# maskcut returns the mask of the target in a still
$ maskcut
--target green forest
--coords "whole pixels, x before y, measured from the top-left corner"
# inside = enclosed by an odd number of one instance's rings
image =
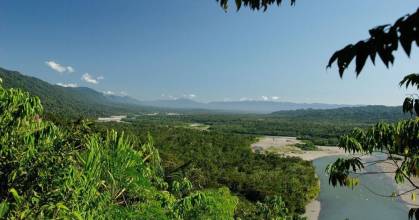
[[[20,78],[16,73],[2,72],[8,84],[7,88],[1,86],[1,136],[0,149],[2,177],[0,216],[10,219],[35,218],[118,219],[134,218],[145,219],[300,219],[305,212],[305,206],[318,195],[320,189],[313,164],[295,157],[286,157],[271,153],[253,153],[250,146],[258,137],[266,135],[294,136],[304,141],[295,146],[303,150],[316,150],[316,145],[338,145],[340,136],[348,133],[355,127],[366,128],[377,122],[392,122],[408,117],[399,107],[371,106],[349,107],[326,110],[300,110],[275,112],[271,114],[239,114],[197,111],[181,112],[168,116],[165,109],[150,109],[131,106],[118,108],[111,107],[109,101],[101,101],[107,105],[89,103],[83,94],[62,91],[66,98],[55,97],[53,92],[42,92],[45,87],[59,92],[59,88],[40,81],[31,84],[27,77]],[[96,116],[107,116],[113,114],[128,114],[127,118],[120,123],[110,123],[96,122]],[[42,100],[49,102],[45,108]],[[157,114],[146,114],[158,110]]]
[[[39,98],[19,89],[6,89],[0,86],[0,155],[2,159],[0,165],[1,191],[0,216],[7,219],[42,218],[104,219],[125,219],[129,218],[146,219],[230,219],[235,218],[258,219],[298,219],[304,212],[304,206],[319,193],[318,184],[312,164],[297,158],[282,158],[275,154],[253,154],[249,146],[255,137],[251,136],[223,134],[215,131],[201,131],[185,128],[162,126],[148,126],[140,123],[98,124],[83,120],[57,124],[43,118],[44,110]]]

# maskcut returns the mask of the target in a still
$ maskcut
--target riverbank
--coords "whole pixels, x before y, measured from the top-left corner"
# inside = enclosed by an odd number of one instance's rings
[[[345,154],[344,150],[337,147],[321,146],[316,146],[318,150],[308,151],[304,151],[294,145],[298,144],[302,142],[294,137],[265,136],[261,138],[255,143],[251,145],[253,151],[264,151],[276,153],[281,154],[287,156],[299,157],[303,159],[303,160],[312,161],[319,158],[328,156],[332,156],[343,155]]]
[[[321,207],[321,202],[316,199],[310,202],[310,203],[306,205],[305,210],[305,214],[302,216],[307,218],[307,220],[318,220],[320,215]]]
[[[299,148],[295,147],[295,145],[302,142],[294,137],[265,136],[261,138],[255,143],[251,145],[253,152],[262,151],[273,152],[287,156],[298,157],[304,160],[311,161],[324,157],[344,155],[345,154],[344,150],[336,147],[321,146],[317,146],[317,150],[311,151],[304,151]],[[307,220],[318,220],[320,215],[321,208],[321,204],[319,200],[314,200],[305,206],[306,213],[303,216],[307,218]]]
[[[394,172],[396,171],[397,167],[391,160],[389,160],[382,163],[377,163],[377,167],[384,172],[386,172],[385,174],[393,180],[397,187],[397,194],[401,194],[405,192],[409,191],[413,189],[413,187],[410,182],[406,180],[405,182],[400,184],[396,184],[394,180],[395,176]],[[412,192],[419,196],[419,190],[415,190],[413,191],[402,195],[398,198],[409,208],[418,208],[419,206],[419,201],[418,199],[412,200]],[[418,177],[414,177],[411,179],[415,185],[419,185],[419,179]]]

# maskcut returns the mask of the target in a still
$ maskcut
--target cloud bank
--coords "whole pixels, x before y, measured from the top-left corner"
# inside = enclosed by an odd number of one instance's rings
[[[78,84],[74,83],[57,83],[56,85],[63,87],[68,87],[73,88],[78,87]]]
[[[46,61],[45,64],[53,70],[59,73],[71,73],[75,72],[74,68],[70,66],[65,66],[60,64],[56,62],[51,60],[52,61]]]
[[[99,84],[99,81],[104,79],[104,77],[102,76],[94,77],[88,73],[86,73],[82,75],[81,80],[88,83],[93,84]]]

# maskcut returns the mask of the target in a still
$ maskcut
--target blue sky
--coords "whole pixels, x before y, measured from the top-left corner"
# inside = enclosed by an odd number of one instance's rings
[[[357,79],[352,68],[341,80],[338,75],[336,67],[326,71],[327,61],[333,52],[348,44],[368,37],[368,30],[377,25],[391,23],[404,14],[414,12],[419,5],[416,1],[384,0],[354,0],[346,1],[324,0],[298,0],[295,8],[285,5],[279,8],[274,7],[265,12],[252,12],[246,9],[236,12],[232,7],[227,14],[212,0],[172,0],[150,1],[76,0],[68,1],[46,0],[38,1],[0,0],[0,66],[40,78],[51,83],[73,84],[90,87],[100,91],[110,91],[117,94],[126,94],[142,100],[188,97],[201,101],[253,99],[265,99],[283,101],[336,103],[341,104],[375,104],[400,105],[405,94],[413,92],[398,87],[398,83],[405,74],[419,71],[419,49],[414,49],[411,59],[401,52],[397,54],[396,64],[387,70],[380,62],[375,68],[369,63]]]

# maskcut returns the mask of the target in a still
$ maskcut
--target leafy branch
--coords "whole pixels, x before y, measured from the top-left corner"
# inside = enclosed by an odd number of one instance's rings
[[[359,41],[355,44],[350,44],[342,49],[335,52],[330,59],[327,66],[329,68],[336,62],[339,69],[340,76],[342,77],[345,71],[353,60],[355,59],[355,69],[357,77],[360,74],[368,58],[369,58],[375,66],[376,55],[378,55],[387,68],[394,63],[395,58],[393,53],[399,49],[399,43],[407,55],[410,56],[412,44],[414,41],[419,47],[419,8],[415,13],[406,15],[400,18],[392,25],[388,24],[375,27],[369,31],[370,36],[368,39]]]
[[[269,6],[274,5],[280,6],[282,4],[283,0],[235,0],[235,3],[237,10],[240,10],[242,6],[245,7],[249,8],[252,10],[258,11],[263,9],[263,12],[267,10]],[[227,11],[229,5],[229,1],[227,0],[216,0],[220,5],[223,9]],[[291,5],[295,5],[296,1],[297,0],[289,0],[289,1]]]

